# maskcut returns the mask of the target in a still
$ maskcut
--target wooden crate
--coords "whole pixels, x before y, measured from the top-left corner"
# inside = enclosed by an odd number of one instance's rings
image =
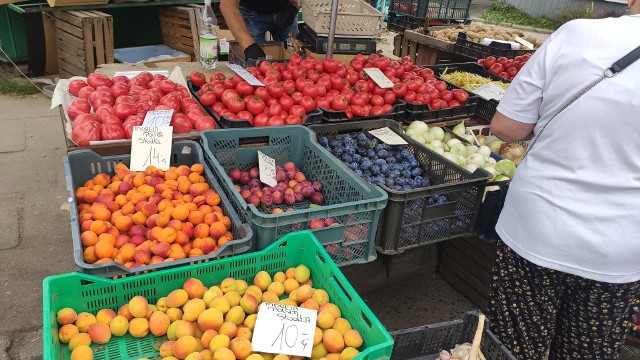
[[[488,302],[490,292],[489,288],[492,275],[492,268],[496,255],[496,249],[495,245],[490,245],[475,237],[456,239],[442,243],[439,258],[437,270],[439,275],[444,279],[452,286],[483,311],[487,312]]]
[[[455,44],[437,39],[433,37],[424,34],[415,30],[405,30],[404,34],[398,35],[394,38],[394,55],[400,57],[409,56],[416,65],[433,65],[442,61],[470,61],[467,59],[454,53]],[[441,26],[431,28],[438,29],[451,26]]]
[[[62,78],[74,76],[86,76],[95,70],[97,66],[101,64],[114,62],[113,30],[113,19],[111,15],[92,10],[85,11],[61,11],[55,12],[56,22],[56,36],[58,71]]]

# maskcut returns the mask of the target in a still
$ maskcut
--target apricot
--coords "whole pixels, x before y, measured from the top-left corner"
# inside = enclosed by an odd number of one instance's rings
[[[307,285],[302,285],[297,291],[297,300],[302,303],[303,303],[311,298],[313,294],[313,289],[311,286]]]
[[[206,329],[200,338],[201,343],[203,347],[208,349],[213,338],[218,335],[217,331],[213,329]]]
[[[295,268],[294,275],[295,279],[300,283],[303,283],[310,279],[310,272],[309,268],[304,265],[299,265],[299,266]]]
[[[177,289],[173,291],[167,296],[166,302],[167,306],[171,308],[175,308],[183,306],[189,299],[189,296],[186,290],[182,289]]]
[[[347,347],[358,348],[363,345],[363,339],[361,335],[358,331],[354,329],[351,329],[346,331],[343,335],[344,340],[345,344]]]
[[[253,354],[249,356],[244,360],[265,360],[265,359],[262,355],[258,354]]]
[[[203,298],[204,295],[207,289],[202,282],[198,279],[194,278],[189,278],[191,279],[186,280],[183,285],[183,289],[187,292],[189,299],[199,298]]]
[[[184,359],[190,354],[196,351],[198,342],[193,336],[185,336],[178,338],[173,347],[173,353],[176,358],[180,359]]]
[[[127,333],[129,325],[129,321],[125,316],[121,315],[118,315],[112,319],[109,325],[112,335],[117,336],[123,336]]]
[[[343,336],[347,331],[352,329],[351,325],[346,319],[342,318],[336,318],[334,323],[332,327],[332,329],[336,330],[339,334]]]
[[[251,342],[247,339],[243,337],[237,337],[230,341],[229,349],[234,353],[236,359],[244,360],[251,354],[252,350]]]
[[[235,323],[226,321],[222,324],[218,330],[218,333],[223,335],[227,335],[230,339],[234,338],[237,332],[237,326]]]
[[[250,285],[245,291],[245,294],[250,294],[252,295],[260,302],[262,298],[262,296],[263,294],[261,289],[254,285]]]
[[[175,330],[175,337],[178,338],[185,336],[194,336],[195,334],[195,328],[194,324],[189,321],[185,320],[179,320],[175,322],[174,332]]]
[[[68,348],[72,351],[76,348],[83,345],[89,346],[91,343],[91,337],[86,333],[79,333],[73,336],[72,336],[69,342]]]
[[[231,306],[226,296],[219,295],[215,297],[214,297],[209,304],[209,307],[215,309],[219,310],[222,314],[225,314],[230,310]]]
[[[244,326],[250,330],[253,331],[255,327],[255,323],[257,318],[257,314],[253,314],[246,316],[244,322],[243,321],[243,326]]]
[[[98,322],[92,325],[89,329],[88,333],[91,338],[92,342],[98,344],[104,344],[108,342],[111,338],[111,334],[110,327],[103,323]]]
[[[173,357],[173,348],[175,344],[175,341],[164,341],[160,346],[159,350],[159,354],[161,358],[165,359],[169,357]]]
[[[332,303],[326,303],[326,304],[319,306],[321,307],[317,310],[320,312],[327,310],[328,310],[333,312],[336,318],[336,319],[341,317],[341,313],[340,309],[334,304]]]
[[[355,348],[353,347],[347,347],[341,352],[340,356],[340,360],[351,360],[358,356],[360,352]]]
[[[88,332],[90,326],[98,322],[95,317],[95,316],[89,313],[85,312],[82,312],[77,315],[77,320],[76,318],[75,324],[80,332],[84,333]]]
[[[296,301],[291,299],[283,299],[278,302],[278,304],[293,306],[297,306],[298,305]]]
[[[225,315],[225,322],[230,322],[236,325],[237,326],[243,323],[243,322],[245,318],[245,312],[242,306],[233,306]],[[255,298],[253,298],[253,301],[255,301]]]
[[[92,349],[87,345],[81,345],[77,347],[72,350],[70,359],[73,360],[93,360],[93,357],[94,358]]]
[[[286,294],[290,294],[294,291],[298,289],[300,286],[299,282],[295,279],[289,278],[285,280],[284,284],[285,292]]]
[[[325,357],[328,353],[328,352],[323,343],[319,343],[319,344],[313,346],[311,356],[312,359],[317,359]]]
[[[132,316],[136,318],[141,318],[146,317],[149,310],[149,305],[147,299],[141,296],[135,296],[129,301],[128,305],[128,309]]]
[[[110,309],[101,309],[96,315],[96,319],[98,323],[103,323],[107,325],[109,325],[113,318],[115,318],[117,314],[112,310]]]
[[[82,233],[80,237],[83,246],[87,247],[92,246],[96,244],[98,240],[98,236],[92,231],[88,230],[83,232]]]
[[[214,353],[214,355],[213,359],[216,360],[236,360],[235,354],[229,349],[224,347],[222,347],[217,349]]]
[[[197,352],[193,352],[186,357],[185,360],[204,360],[204,358],[201,354],[200,352],[196,351]],[[198,350],[197,348],[196,350]]]
[[[114,247],[109,240],[100,240],[95,244],[94,249],[95,254],[99,259],[106,258],[110,258],[113,253]]]
[[[117,314],[126,317],[129,321],[133,319],[134,318],[131,314],[128,308],[128,304],[124,304],[126,305],[121,306],[118,311]]]
[[[143,317],[144,318],[135,318],[130,321],[128,331],[133,337],[140,338],[144,337],[148,334],[149,330],[149,323],[147,319]]]
[[[61,325],[73,324],[77,319],[78,316],[76,312],[71,308],[66,308],[61,309],[57,313],[56,318],[57,322]]]
[[[192,321],[190,322],[196,321],[201,313],[204,312],[207,307],[205,301],[199,298],[189,300],[184,304],[183,309],[183,315],[182,320]]]
[[[193,232],[193,236],[197,238],[205,238],[209,236],[209,227],[210,226],[205,223],[202,223],[195,225]]]
[[[162,336],[166,334],[169,326],[171,322],[169,316],[164,313],[165,312],[159,311],[154,311],[149,319],[149,328],[151,332],[154,336]]]
[[[318,310],[319,309],[319,305],[317,303],[314,299],[308,299],[308,300],[301,304],[300,307],[314,310]]]
[[[219,309],[215,308],[210,308],[200,313],[197,319],[198,324],[202,330],[207,330],[211,329],[215,330],[219,329],[224,321],[224,315]]]
[[[69,343],[69,342],[73,336],[79,333],[78,329],[75,325],[71,324],[67,324],[60,327],[58,334],[59,340],[63,343]]]
[[[205,303],[209,304],[209,307],[213,307],[211,305],[211,301],[218,296],[220,296],[224,294],[218,286],[213,286],[207,289],[207,290],[202,297],[205,302]]]
[[[315,328],[314,339],[313,344],[314,346],[322,342],[323,338],[323,330],[318,327]]]
[[[174,242],[176,238],[177,234],[175,229],[170,227],[169,227],[162,229],[158,238],[159,241],[170,244]]]
[[[246,294],[241,298],[240,303],[241,309],[247,314],[252,314],[257,313],[259,305],[259,301],[251,294]]]
[[[210,237],[206,237],[202,239],[200,240],[202,240],[199,245],[201,245],[199,247],[203,254],[208,254],[213,252],[217,250],[217,245],[215,241]],[[195,243],[194,241],[194,245],[195,247]]]
[[[250,342],[252,338],[252,331],[248,328],[244,326],[239,326],[236,333],[236,338],[238,338],[240,337],[248,339]]]
[[[236,289],[236,282],[234,278],[225,278],[221,283],[219,287],[225,294],[229,292],[237,290]]]
[[[287,278],[284,272],[281,271],[274,274],[273,278],[273,282],[275,282],[284,283],[284,282]]]
[[[230,241],[231,241],[232,238],[228,236],[221,236],[217,241],[218,248],[219,247],[221,247]]]
[[[285,291],[284,284],[279,282],[273,282],[267,287],[267,291],[270,291],[274,293],[278,296],[279,296],[283,295]]]
[[[317,326],[324,330],[328,329],[332,327],[336,319],[336,318],[335,314],[331,311],[326,310],[321,312],[320,312],[317,317]]]
[[[209,344],[209,348],[214,354],[216,350],[220,348],[228,348],[230,343],[230,339],[228,335],[223,334],[219,334],[215,336],[214,336]]]
[[[261,301],[263,302],[270,303],[277,303],[279,300],[279,296],[275,293],[271,291],[265,291],[267,292],[263,293]]]
[[[169,317],[172,323],[173,322],[179,320],[182,318],[182,310],[178,308],[167,308],[166,313]]]
[[[226,234],[227,228],[221,221],[217,221],[217,222],[212,223],[209,228],[209,233],[211,237],[217,240],[218,239]],[[269,276],[269,280],[270,282],[270,278]]]
[[[332,329],[324,330],[323,337],[323,341],[322,343],[328,352],[333,353],[340,353],[344,349],[345,345],[343,337],[337,330]]]
[[[107,231],[109,225],[106,221],[100,220],[96,220],[91,223],[90,228],[91,229],[89,229],[97,235],[99,235]]]
[[[329,296],[327,292],[325,290],[321,289],[314,289],[312,298],[317,302],[319,306],[321,306],[329,302]]]

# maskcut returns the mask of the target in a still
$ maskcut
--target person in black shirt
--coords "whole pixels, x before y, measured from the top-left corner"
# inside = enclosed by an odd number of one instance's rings
[[[220,7],[222,13],[228,26],[235,38],[242,48],[247,59],[265,57],[264,51],[256,44],[265,41],[265,33],[269,31],[274,41],[287,41],[289,32],[297,35],[298,0],[221,0]]]

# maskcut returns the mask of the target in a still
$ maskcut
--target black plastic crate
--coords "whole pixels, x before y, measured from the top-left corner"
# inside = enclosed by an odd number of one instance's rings
[[[334,39],[334,54],[370,54],[376,52],[376,42],[370,37],[366,38],[362,37],[342,37],[336,36]],[[315,32],[306,24],[302,23],[299,26],[298,38],[308,44],[313,52],[318,53],[326,53],[328,49],[328,36],[324,35],[319,35]]]
[[[390,332],[394,342],[391,360],[398,360],[437,359],[440,351],[445,350],[449,351],[459,344],[472,343],[478,322],[478,312],[467,312],[463,319]],[[487,360],[515,360],[516,358],[511,354],[489,329],[489,322],[486,320],[480,349]]]
[[[469,18],[469,11],[472,0],[392,0],[390,5],[389,10],[400,14],[413,16],[424,19],[425,18],[443,20],[465,20]]]
[[[536,50],[512,50],[509,44],[497,42],[493,42],[489,45],[484,45],[468,40],[466,32],[460,32],[453,50],[459,54],[472,58],[476,60],[485,58],[489,56],[513,58],[527,54],[533,54]]]
[[[229,119],[225,116],[220,116],[214,112],[211,108],[200,104],[204,109],[208,115],[214,118],[218,127],[226,129],[229,128],[252,128],[254,127],[248,120],[233,120]],[[307,114],[307,117],[304,122],[299,125],[307,126],[311,124],[320,123],[322,122],[323,112],[319,109],[314,109],[313,111]],[[199,88],[194,87],[191,81],[187,78],[187,84],[190,91],[195,99],[200,102],[199,96],[197,92]]]
[[[319,109],[322,111],[322,122],[327,123],[339,123],[346,122],[367,120],[390,119],[398,121],[401,121],[404,116],[406,107],[406,102],[402,100],[396,100],[392,107],[391,111],[385,114],[363,117],[356,117],[348,118],[347,114],[343,111],[329,110],[323,108]]]
[[[451,72],[460,71],[472,73],[497,81],[501,81],[506,83],[510,83],[510,81],[487,71],[485,69],[482,65],[472,62],[466,63],[459,63],[435,65],[423,66],[425,68],[429,68],[433,70],[436,77],[440,77],[440,75],[446,71]],[[478,96],[478,102],[475,115],[487,121],[491,121],[496,111],[499,101],[492,99],[488,100]],[[472,91],[465,89],[467,91],[473,93]]]
[[[401,14],[390,11],[388,14],[387,25],[388,30],[403,34],[405,30],[411,30],[419,28],[424,26],[425,18],[419,18],[414,16]]]
[[[388,202],[379,223],[376,239],[376,247],[379,252],[389,255],[398,254],[408,249],[435,243],[457,237],[470,235],[474,233],[476,218],[482,199],[483,187],[492,175],[481,169],[472,174],[443,157],[404,135],[400,124],[392,120],[371,120],[337,124],[312,125],[308,128],[316,133],[317,138],[324,136],[331,138],[338,134],[351,133],[388,127],[405,139],[409,150],[416,158],[423,169],[423,176],[430,179],[432,185],[409,191],[395,191],[383,185],[379,186],[388,193]],[[434,194],[444,196],[447,200],[441,203],[432,202]]]
[[[404,118],[402,120],[404,123],[409,124],[414,121],[422,121],[429,123],[456,119],[470,117],[474,115],[476,111],[478,103],[478,97],[470,93],[468,101],[458,107],[446,108],[435,110],[430,110],[428,104],[417,104],[406,102],[406,109]],[[461,88],[445,81],[447,84],[448,90],[459,89]]]

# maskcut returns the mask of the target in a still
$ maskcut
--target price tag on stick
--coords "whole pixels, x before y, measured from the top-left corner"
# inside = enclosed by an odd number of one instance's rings
[[[276,174],[276,167],[274,159],[259,151],[258,152],[258,157],[260,177],[260,181],[270,186],[274,186],[277,185]]]
[[[253,351],[296,356],[311,357],[315,332],[317,316],[317,311],[309,309],[280,304],[262,303],[259,308],[252,339],[252,347]]]
[[[365,73],[379,86],[382,88],[392,88],[394,84],[393,83],[380,69],[372,67],[373,68],[364,68]]]
[[[241,77],[251,85],[254,86],[265,86],[264,84],[240,66],[236,64],[227,64],[228,68],[235,72],[235,73]]]
[[[500,101],[505,94],[506,90],[499,86],[493,83],[488,83],[473,91],[478,95],[487,100],[494,99]]]
[[[142,126],[149,127],[158,127],[169,126],[170,124],[174,109],[169,110],[158,110],[148,111],[145,116]]]
[[[388,127],[378,129],[369,131],[369,133],[388,145],[404,145],[408,144],[403,138]]]
[[[145,171],[148,166],[154,166],[162,170],[168,170],[170,166],[170,160],[172,144],[172,126],[156,127],[135,126],[132,135],[131,160],[130,169],[133,171]]]

